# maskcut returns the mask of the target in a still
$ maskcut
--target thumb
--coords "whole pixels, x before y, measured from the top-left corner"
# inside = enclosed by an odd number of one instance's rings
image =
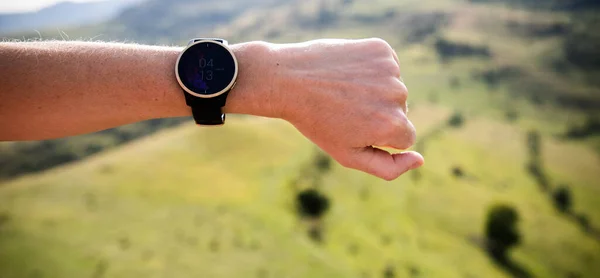
[[[352,156],[350,165],[354,168],[376,176],[389,181],[393,180],[409,170],[418,168],[424,163],[424,159],[421,154],[411,151],[396,154],[392,154],[380,149],[372,147],[366,147],[357,152]]]

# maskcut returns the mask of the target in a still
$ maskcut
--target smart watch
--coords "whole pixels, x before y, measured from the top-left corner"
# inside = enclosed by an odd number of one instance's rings
[[[227,40],[212,38],[197,38],[191,40],[179,56],[175,66],[175,73],[177,80],[183,91],[187,105],[191,107],[192,114],[195,121],[198,125],[223,125],[225,120],[225,115],[223,111],[228,94],[234,86],[236,82],[238,71],[238,63],[234,54],[228,46]]]

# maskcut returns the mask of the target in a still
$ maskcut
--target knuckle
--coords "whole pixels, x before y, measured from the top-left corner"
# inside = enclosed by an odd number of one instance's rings
[[[370,48],[371,48],[378,51],[392,51],[392,47],[384,40],[380,38],[371,38],[366,41],[369,43]]]
[[[408,91],[406,87],[403,83],[396,79],[397,85],[395,88],[394,93],[399,101],[402,103],[406,102],[408,98]]]
[[[386,58],[379,66],[382,70],[388,74],[396,79],[398,79],[400,75],[400,68],[398,64],[391,58]]]
[[[411,147],[415,143],[416,139],[416,133],[413,125],[401,111],[399,108],[396,112],[390,113],[386,120],[382,120],[382,125],[378,128],[380,129],[379,138],[385,142],[393,144],[396,147],[402,149],[407,149]]]
[[[406,119],[406,122],[405,127],[403,130],[402,139],[403,137],[400,147],[404,149],[407,149],[414,145],[416,141],[416,132],[412,124]]]
[[[391,73],[394,77],[395,78],[399,78],[401,74],[400,66],[399,65],[396,61],[392,60],[392,65],[393,65]]]
[[[406,95],[408,95],[408,89],[405,83],[399,79],[394,79],[398,82],[399,86],[399,90],[403,92]]]
[[[408,98],[408,92],[405,86],[395,77],[389,77],[383,80],[377,85],[374,90],[379,93],[383,101],[392,106],[397,106],[398,104],[402,104],[406,102]]]
[[[401,92],[397,93],[398,95],[397,100],[398,98],[399,104],[404,105],[406,105],[406,103],[408,99],[408,94],[405,92]]]
[[[399,145],[399,148],[403,149],[407,149],[413,146],[415,141],[412,136],[405,136],[405,140]]]

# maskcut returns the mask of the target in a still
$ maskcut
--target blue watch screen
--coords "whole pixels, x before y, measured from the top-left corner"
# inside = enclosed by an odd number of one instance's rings
[[[211,42],[201,42],[193,45],[186,49],[180,57],[178,65],[178,71],[179,77],[184,86],[193,92],[198,94],[207,95],[218,93],[227,87],[233,80],[236,66],[232,55],[226,48],[219,44]]]

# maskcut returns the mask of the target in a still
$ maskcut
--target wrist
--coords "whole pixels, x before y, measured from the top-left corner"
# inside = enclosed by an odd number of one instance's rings
[[[236,84],[229,94],[226,104],[224,108],[226,113],[245,114],[276,118],[281,118],[281,93],[275,88],[277,71],[277,59],[276,54],[273,50],[273,45],[265,42],[249,42],[230,46],[238,61],[239,70]]]

